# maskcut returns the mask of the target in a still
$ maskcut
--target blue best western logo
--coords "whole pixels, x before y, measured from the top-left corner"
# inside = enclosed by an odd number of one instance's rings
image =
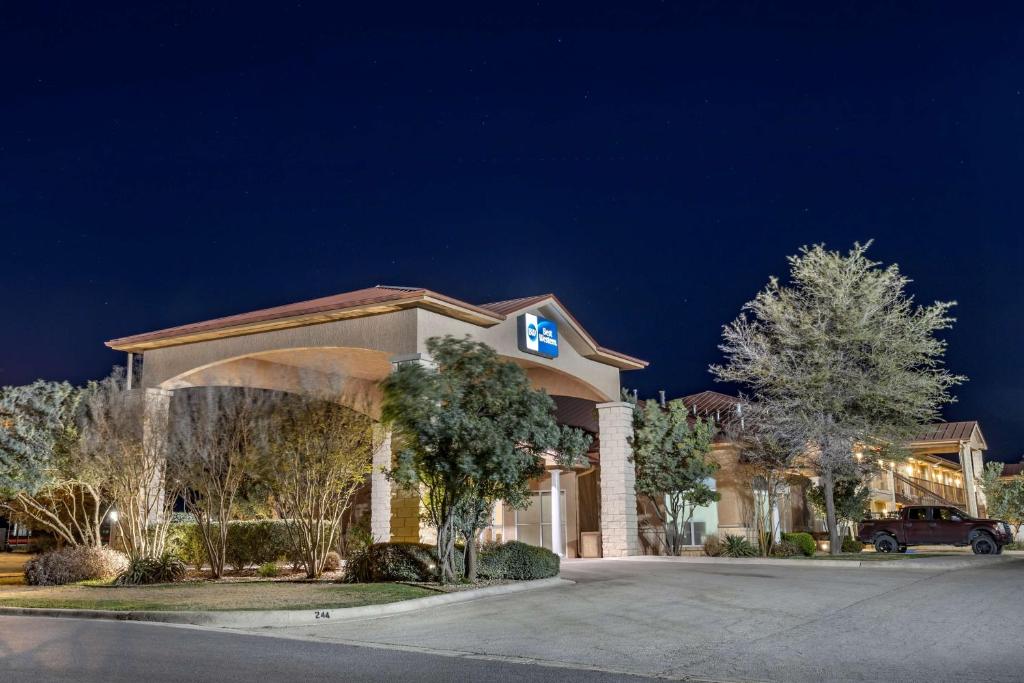
[[[520,350],[531,353],[555,359],[558,355],[558,332],[556,323],[533,314],[522,314],[519,319],[518,334]]]

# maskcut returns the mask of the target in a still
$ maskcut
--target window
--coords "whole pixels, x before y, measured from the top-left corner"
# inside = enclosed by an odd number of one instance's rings
[[[516,526],[517,540],[528,544],[552,549],[551,520],[552,522],[551,495],[549,491],[531,493],[529,506],[523,510],[516,511]],[[560,494],[561,524],[561,551],[564,556],[566,551],[567,533],[566,525],[567,517],[565,492],[561,490]]]
[[[940,521],[952,521],[952,512],[950,508],[933,508],[933,520]]]
[[[706,522],[692,520],[683,526],[683,545],[690,546],[698,546],[703,545],[705,537],[706,527]]]
[[[908,512],[908,520],[918,521],[922,521],[927,520],[927,516],[928,508],[911,508]]]

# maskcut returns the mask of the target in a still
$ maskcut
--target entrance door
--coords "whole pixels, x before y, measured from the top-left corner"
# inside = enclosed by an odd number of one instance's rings
[[[516,524],[517,540],[526,543],[551,549],[552,540],[551,527],[552,519],[551,492],[533,492],[530,497],[530,503],[526,509],[516,511]],[[561,530],[561,551],[564,557],[566,550],[566,502],[564,489],[560,494]]]

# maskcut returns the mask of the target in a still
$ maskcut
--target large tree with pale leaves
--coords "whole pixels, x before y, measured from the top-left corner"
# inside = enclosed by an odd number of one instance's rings
[[[909,282],[896,265],[885,267],[867,257],[868,244],[856,244],[846,255],[819,245],[804,248],[789,258],[790,278],[785,284],[774,276],[756,298],[746,304],[738,318],[724,328],[722,346],[725,362],[710,369],[719,380],[742,384],[785,441],[807,444],[808,461],[821,478],[832,553],[841,551],[833,488],[838,477],[857,476],[881,457],[890,458],[926,424],[939,418],[939,407],[953,400],[949,390],[965,379],[946,370],[942,361],[947,344],[935,334],[952,326],[950,301],[919,306],[906,291]]]

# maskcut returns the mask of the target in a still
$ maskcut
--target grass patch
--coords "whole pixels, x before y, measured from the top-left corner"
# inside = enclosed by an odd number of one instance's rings
[[[199,582],[168,585],[144,586],[74,585],[54,587],[0,586],[0,606],[129,611],[190,611],[345,608],[388,603],[436,594],[423,588],[401,584],[348,584],[284,582],[238,583]]]

